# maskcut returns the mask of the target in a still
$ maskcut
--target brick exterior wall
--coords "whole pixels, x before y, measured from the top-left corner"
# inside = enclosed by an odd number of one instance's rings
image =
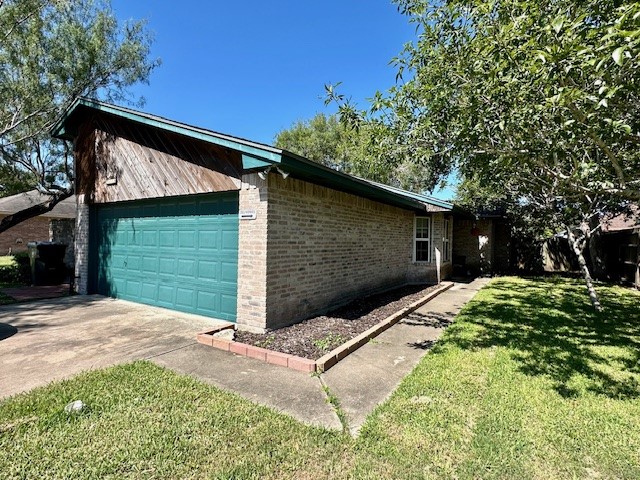
[[[442,249],[443,214],[432,214],[432,263],[414,263],[413,258],[414,214],[409,211],[292,178],[284,179],[278,174],[270,174],[265,182],[254,174],[244,176],[240,199],[240,211],[256,212],[256,220],[240,220],[239,236],[238,307],[238,326],[243,329],[260,332],[294,323],[364,295],[409,283],[436,283],[435,249]],[[442,264],[442,279],[451,275],[451,261]]]
[[[85,194],[77,194],[77,208],[75,240],[74,248],[75,256],[75,289],[78,294],[88,294],[89,258],[89,206],[85,201]]]
[[[255,212],[256,216],[254,220],[239,220],[238,268],[237,317],[237,322],[243,329],[258,332],[263,332],[265,328],[267,289],[266,281],[267,271],[267,185],[255,173],[242,176],[242,186],[239,192],[239,212]]]
[[[454,223],[454,232],[453,255],[456,257],[465,257],[465,261],[466,269],[471,271],[471,273],[487,273],[492,271],[493,263],[493,243],[494,239],[493,226],[493,221],[490,219],[471,220],[467,219],[457,219]],[[474,227],[478,229],[479,235],[472,235],[471,231]]]
[[[293,323],[360,296],[406,283],[407,266],[411,260],[411,246],[413,214],[405,210],[295,179],[285,179],[275,174],[269,176],[269,209],[267,263],[267,324],[271,328]]]
[[[50,241],[50,219],[45,217],[36,217],[27,220],[5,231],[0,234],[0,255],[8,255],[9,252],[14,253],[27,251],[27,243],[35,241]]]
[[[61,219],[51,219],[49,229],[50,237],[53,242],[59,243],[67,245],[64,261],[65,265],[70,268],[74,266],[74,241],[75,219],[70,219],[65,218]]]

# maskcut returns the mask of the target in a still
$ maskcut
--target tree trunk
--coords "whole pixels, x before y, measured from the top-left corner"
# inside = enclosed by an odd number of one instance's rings
[[[566,227],[569,244],[576,255],[582,273],[584,278],[591,302],[595,310],[599,312],[602,311],[602,307],[599,301],[597,294],[593,285],[593,281],[583,254],[584,241],[580,242],[576,239],[571,227]]]
[[[72,192],[62,191],[53,195],[52,195],[50,199],[44,202],[7,216],[0,221],[0,233],[29,219],[50,211],[61,201],[71,196]]]

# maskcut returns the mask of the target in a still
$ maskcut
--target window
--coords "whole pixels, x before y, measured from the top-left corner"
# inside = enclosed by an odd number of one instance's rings
[[[451,256],[450,247],[450,219],[445,218],[443,228],[443,246],[442,244],[443,252],[443,261],[447,262],[450,261],[450,254]]]
[[[431,217],[415,217],[415,224],[414,247],[414,261],[419,262],[430,262],[431,258],[430,252],[431,222]]]

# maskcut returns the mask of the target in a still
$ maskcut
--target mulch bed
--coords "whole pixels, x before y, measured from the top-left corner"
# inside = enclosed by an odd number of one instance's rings
[[[255,334],[239,331],[235,333],[235,341],[265,348],[313,360],[318,359],[335,348],[362,333],[391,315],[415,302],[437,288],[437,285],[431,286],[417,285],[419,286],[407,286],[356,300],[325,315],[311,318],[299,323],[263,334]]]

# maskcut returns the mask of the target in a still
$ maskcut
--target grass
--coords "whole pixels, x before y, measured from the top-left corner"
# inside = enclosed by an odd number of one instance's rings
[[[605,310],[601,315],[592,311],[581,283],[572,280],[503,278],[492,282],[468,304],[442,338],[390,398],[369,417],[356,440],[342,433],[305,426],[288,417],[197,381],[142,362],[91,372],[0,403],[0,475],[9,478],[342,478],[543,479],[566,478],[640,478],[640,293],[616,287],[598,287]],[[73,417],[63,413],[65,404],[78,398],[90,405],[87,411]]]
[[[290,418],[184,376],[179,376],[147,362],[137,363],[91,372],[14,399],[2,405],[0,413],[0,476],[7,478],[255,478],[292,478],[301,472],[301,478],[331,477],[341,461],[343,435],[303,425]],[[88,406],[87,412],[69,416],[63,410],[66,403],[81,398]]]
[[[601,315],[593,312],[581,282],[561,279],[531,280],[505,278],[494,281],[469,303],[433,350],[403,382],[391,399],[377,409],[364,426],[359,444],[361,454],[355,467],[356,476],[370,476],[383,471],[393,478],[485,478],[489,479],[618,478],[640,478],[640,294],[617,287],[598,287],[605,310]]]

